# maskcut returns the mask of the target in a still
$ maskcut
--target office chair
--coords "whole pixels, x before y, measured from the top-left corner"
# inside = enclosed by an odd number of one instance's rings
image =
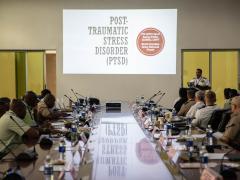
[[[211,125],[211,128],[214,130],[212,131],[217,131],[220,123],[222,119],[222,116],[224,112],[229,111],[225,109],[218,109],[220,110],[215,110],[212,114],[210,119],[208,123],[208,125]]]
[[[227,125],[231,118],[231,112],[232,114],[231,110],[228,110],[222,114],[222,118],[220,124],[219,122],[218,131],[220,132],[224,132],[225,130],[226,125]]]

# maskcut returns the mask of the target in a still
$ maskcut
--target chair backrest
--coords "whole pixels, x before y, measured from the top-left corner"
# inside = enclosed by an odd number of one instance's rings
[[[214,130],[212,131],[217,131],[220,123],[221,122],[223,113],[227,111],[226,109],[218,109],[220,110],[215,110],[212,114],[212,115],[208,123],[208,125],[211,125],[211,128]]]
[[[91,105],[95,104],[96,105],[100,105],[100,100],[97,98],[90,97],[89,100],[89,104]]]
[[[220,132],[224,132],[225,130],[226,125],[227,125],[231,118],[231,112],[232,114],[231,110],[229,110],[225,112],[222,114],[222,119],[218,127],[218,131]]]

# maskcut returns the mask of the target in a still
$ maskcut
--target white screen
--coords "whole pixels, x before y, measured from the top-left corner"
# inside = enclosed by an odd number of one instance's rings
[[[177,9],[155,9],[153,10],[63,10],[63,73],[66,74],[176,74],[176,45],[177,23]]]

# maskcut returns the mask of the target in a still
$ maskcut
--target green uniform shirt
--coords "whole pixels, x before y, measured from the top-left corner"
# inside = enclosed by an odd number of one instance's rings
[[[3,144],[3,143],[8,146],[10,146],[15,143],[22,143],[22,139],[21,138],[24,133],[29,130],[30,127],[26,124],[23,121],[23,120],[16,116],[16,115],[12,110],[8,111],[0,118],[0,128],[1,126],[0,135],[0,152],[4,150],[6,150],[6,148]],[[11,117],[14,119],[13,121],[11,118]]]
[[[230,142],[233,141],[237,143],[240,143],[240,113],[233,113],[230,120],[226,126],[225,131],[223,135],[223,139],[224,139]]]
[[[23,121],[28,125],[31,126],[36,126],[37,125],[35,119],[34,121],[34,116],[32,108],[30,107],[25,103],[24,103],[26,106],[26,115]]]

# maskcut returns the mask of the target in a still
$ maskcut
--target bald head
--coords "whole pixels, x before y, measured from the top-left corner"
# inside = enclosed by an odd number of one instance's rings
[[[24,97],[24,100],[28,106],[33,107],[35,107],[37,105],[37,101],[38,102],[36,93],[35,93],[32,91],[27,91]]]
[[[209,90],[205,92],[205,101],[206,105],[214,105],[216,101],[216,96],[215,92],[214,92],[210,90]]]
[[[55,96],[51,94],[47,94],[44,98],[44,101],[48,108],[53,108],[55,104]]]
[[[236,96],[232,99],[231,106],[232,112],[240,112],[240,96]]]
[[[6,97],[2,97],[1,99],[0,97],[0,117],[7,111],[9,110],[10,103],[10,99]]]
[[[204,101],[205,93],[204,91],[198,91],[195,93],[195,97],[197,102],[202,101]]]
[[[26,114],[26,107],[22,101],[23,100],[17,99],[13,99],[10,105],[10,110],[12,110],[19,118],[24,119],[24,118]]]

